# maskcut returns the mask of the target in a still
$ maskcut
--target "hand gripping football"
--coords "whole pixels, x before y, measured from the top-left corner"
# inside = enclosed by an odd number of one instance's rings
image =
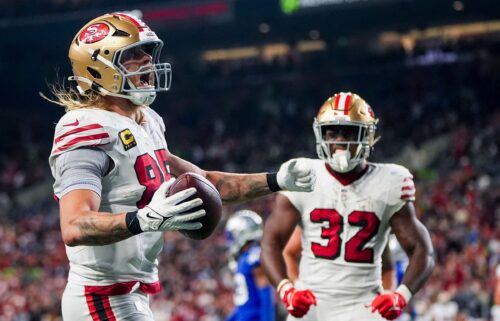
[[[187,172],[177,177],[177,178],[168,191],[168,195],[172,195],[180,191],[194,186],[198,192],[186,200],[190,200],[198,197],[202,199],[203,203],[199,208],[195,208],[194,210],[205,209],[206,215],[194,221],[197,222],[201,222],[203,226],[197,230],[179,230],[182,234],[192,239],[197,240],[205,239],[211,235],[217,226],[222,216],[222,201],[219,193],[213,184],[201,175],[191,172]]]

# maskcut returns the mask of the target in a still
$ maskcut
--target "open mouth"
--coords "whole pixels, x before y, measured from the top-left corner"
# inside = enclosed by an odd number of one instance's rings
[[[152,82],[152,78],[150,73],[145,73],[140,76],[140,87],[152,87],[153,85],[149,83]]]
[[[338,146],[333,149],[333,153],[342,152],[347,150],[347,148],[345,146],[339,147]]]

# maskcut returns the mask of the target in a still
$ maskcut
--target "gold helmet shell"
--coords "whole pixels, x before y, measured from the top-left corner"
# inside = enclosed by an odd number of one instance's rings
[[[317,115],[314,120],[313,127],[316,139],[316,147],[319,158],[332,163],[332,158],[330,146],[333,143],[324,139],[325,128],[333,128],[330,126],[356,126],[358,129],[358,135],[357,139],[352,141],[336,142],[335,144],[357,145],[356,153],[350,157],[350,168],[356,165],[362,159],[368,158],[378,138],[375,137],[376,127],[378,120],[375,116],[371,107],[367,104],[365,100],[355,93],[347,92],[339,92],[328,98],[320,108]]]
[[[96,91],[103,95],[111,95],[126,98],[138,104],[150,104],[158,91],[165,91],[170,88],[171,74],[170,63],[158,63],[163,43],[151,29],[142,20],[125,13],[111,13],[95,18],[78,31],[71,44],[68,55],[70,60],[74,76],[69,79],[78,81],[78,89],[80,93],[84,94],[91,90]],[[133,72],[128,71],[120,62],[125,53],[138,47],[148,48],[148,52],[152,57],[152,64]],[[154,74],[153,85],[140,88],[135,86],[129,81],[129,77],[145,74]]]

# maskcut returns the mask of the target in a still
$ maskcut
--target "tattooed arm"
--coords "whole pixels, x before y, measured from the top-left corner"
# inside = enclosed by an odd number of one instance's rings
[[[216,187],[219,191],[222,199],[224,203],[233,203],[247,201],[262,196],[266,195],[271,193],[266,180],[266,173],[252,174],[235,174],[220,172],[208,171],[210,172],[206,172],[206,176]]]
[[[67,246],[88,245],[102,245],[111,244],[128,238],[133,235],[128,228],[125,217],[127,213],[114,213],[98,212],[100,204],[100,198],[98,194],[90,190],[82,189],[75,189],[61,197],[59,204],[60,208],[60,221],[63,240]],[[188,171],[195,172],[209,179],[218,189],[225,203],[248,200],[271,193],[267,183],[266,173],[256,174],[233,174],[221,172],[205,171],[194,165],[171,154],[168,160],[172,173],[177,176]]]
[[[219,192],[224,203],[232,203],[245,201],[269,194],[272,192],[269,188],[266,177],[266,173],[248,174],[238,174],[216,171],[204,171],[197,166],[172,154],[170,154],[168,158],[170,169],[175,176],[178,176],[186,172],[195,172],[205,177],[215,185]]]
[[[126,213],[114,214],[103,212],[98,212],[100,201],[100,196],[91,190],[78,189],[70,192],[61,197],[59,204],[60,210],[60,222],[63,240],[65,244],[69,246],[86,245],[104,245],[114,243],[128,238],[133,235],[128,229],[125,220]]]

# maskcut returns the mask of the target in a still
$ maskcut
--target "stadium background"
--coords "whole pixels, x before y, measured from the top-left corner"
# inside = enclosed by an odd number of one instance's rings
[[[431,232],[438,263],[430,280],[413,301],[413,319],[418,320],[441,320],[436,312],[448,307],[458,307],[458,315],[450,320],[490,320],[490,308],[494,303],[495,271],[500,259],[500,172],[498,152],[500,133],[500,2],[492,0],[435,1],[401,0],[150,0],[135,1],[56,0],[1,0],[0,5],[0,31],[1,113],[3,122],[0,131],[0,320],[59,320],[60,299],[66,280],[68,265],[60,235],[57,208],[51,197],[52,180],[47,162],[55,123],[64,111],[42,100],[37,92],[48,92],[47,83],[65,79],[70,73],[67,51],[72,37],[85,22],[105,12],[135,10],[164,40],[164,60],[172,62],[174,73],[172,91],[159,96],[153,107],[165,118],[169,148],[175,153],[205,168],[244,172],[275,170],[281,162],[291,157],[305,156],[316,157],[312,121],[317,108],[331,94],[343,90],[356,91],[369,102],[380,119],[379,133],[382,137],[372,160],[397,162],[410,168],[416,178],[418,215]],[[158,321],[222,320],[231,310],[232,280],[228,269],[223,235],[219,232],[206,241],[192,242],[176,233],[167,233],[159,272],[165,290],[151,300]],[[272,196],[240,207],[250,207],[266,217],[272,208]]]

